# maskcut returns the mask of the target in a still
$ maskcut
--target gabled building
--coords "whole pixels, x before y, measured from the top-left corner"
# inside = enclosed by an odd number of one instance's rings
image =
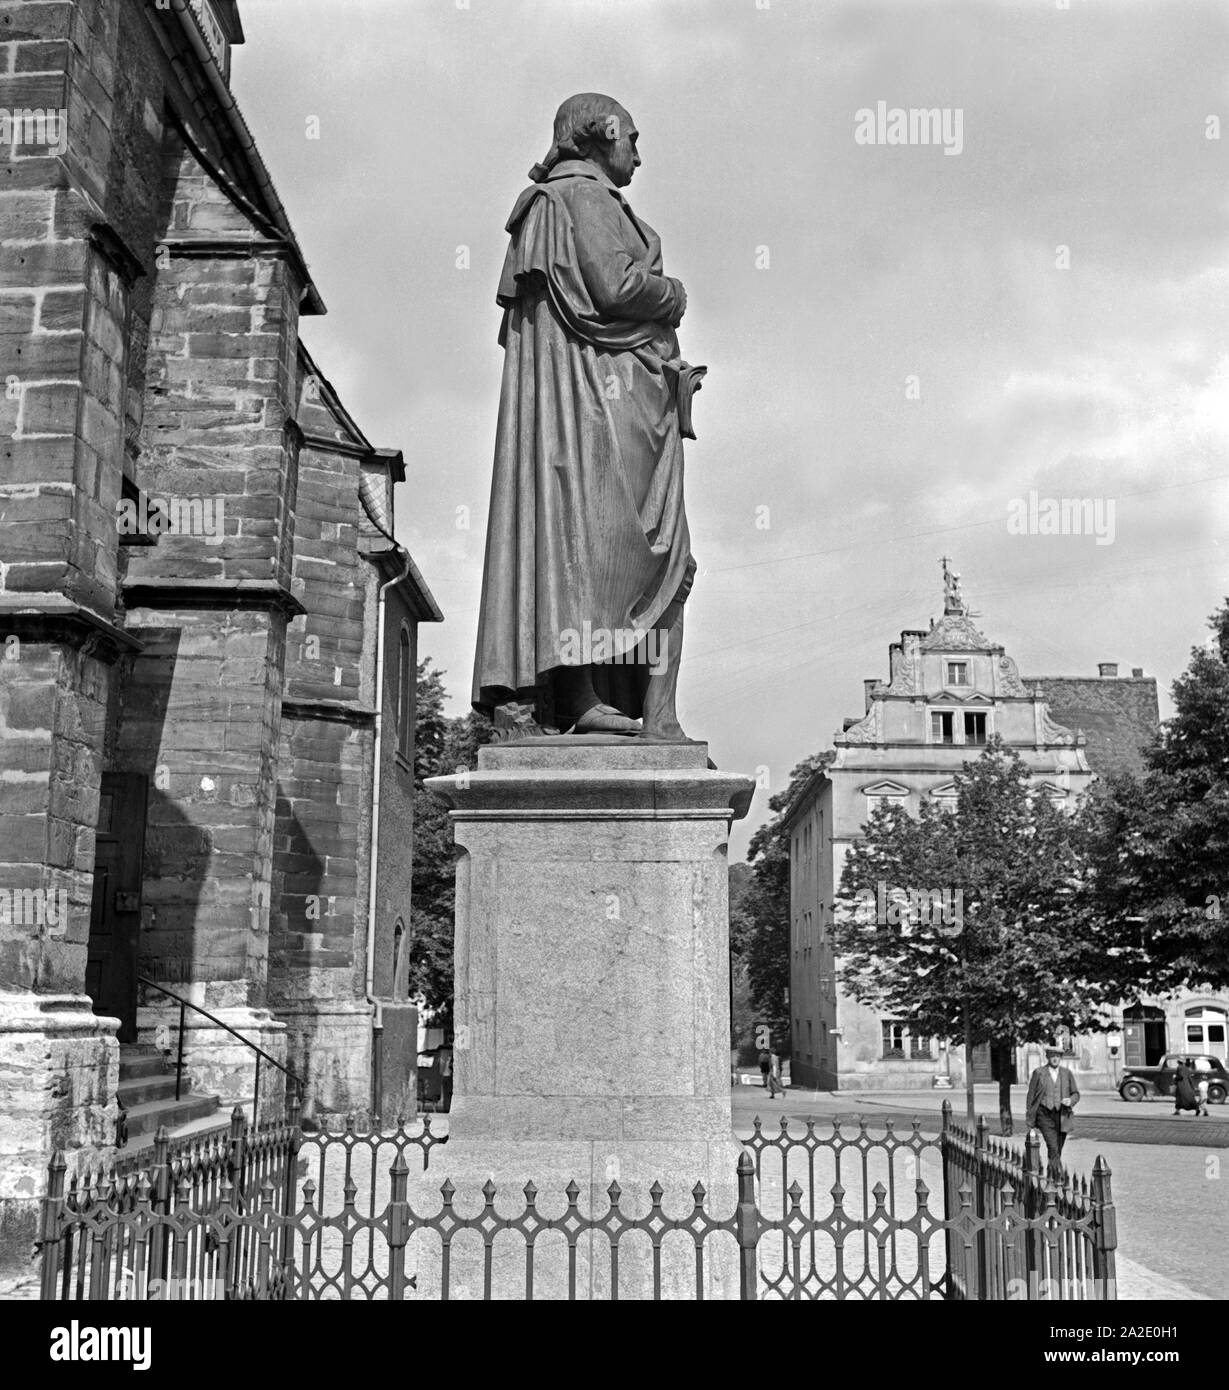
[[[945,568],[945,613],[927,629],[906,630],[889,649],[889,681],[865,681],[865,712],[834,737],[834,755],[805,781],[782,821],[790,843],[791,1067],[795,1083],[823,1089],[898,1089],[965,1082],[963,1052],[916,1030],[909,1019],[880,1015],[842,993],[831,941],[832,912],[848,848],[859,836],[874,807],[887,800],[915,813],[924,798],[941,802],[955,796],[954,772],[996,734],[1021,757],[1037,788],[1071,811],[1094,777],[1143,769],[1142,751],[1159,730],[1158,683],[1138,668],[1121,677],[1116,663],[1100,663],[1097,677],[1020,677],[1014,660],[975,626],[954,575]],[[1083,1089],[1115,1089],[1126,1067],[1153,1066],[1168,1052],[1207,1053],[1229,1062],[1229,994],[1210,988],[1123,1001],[1107,1020],[1107,1032],[1063,1037],[1068,1064]],[[1042,1061],[1041,1040],[1016,1050],[1012,1079],[1025,1077]],[[974,1081],[998,1080],[988,1044],[974,1054]]]
[[[43,0],[5,5],[0,106],[16,112],[0,162],[0,770],[0,1275],[27,1262],[47,1160],[57,1147],[75,1161],[105,1159],[125,1113],[134,1146],[159,1122],[208,1124],[254,1099],[258,1064],[263,1113],[286,1094],[278,1063],[299,1073],[315,1112],[412,1109],[416,1027],[397,977],[397,946],[408,944],[416,626],[441,614],[392,525],[394,490],[406,480],[400,452],[372,447],[300,342],[300,320],[325,309],[271,179],[227,84],[233,50],[244,38],[234,0]],[[182,999],[186,1094],[177,1104],[163,1054],[178,1055]]]
[[[795,1083],[823,1089],[930,1087],[936,1075],[963,1084],[963,1058],[941,1040],[919,1034],[909,1019],[884,1017],[845,995],[838,981],[831,937],[833,907],[847,853],[877,805],[888,802],[915,814],[924,798],[942,802],[955,797],[954,774],[996,735],[1021,758],[1036,786],[1062,805],[1072,807],[1093,778],[1084,734],[1055,720],[1042,687],[1021,679],[1015,659],[977,627],[960,591],[959,578],[945,566],[944,614],[927,629],[907,629],[889,648],[889,680],[866,680],[864,715],[848,720],[834,739],[835,756],[804,783],[782,822],[790,844],[791,1069]],[[989,1047],[977,1059],[978,1079],[993,1078]]]

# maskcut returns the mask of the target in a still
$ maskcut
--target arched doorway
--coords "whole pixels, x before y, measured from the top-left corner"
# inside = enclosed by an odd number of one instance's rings
[[[1184,1011],[1184,1051],[1188,1054],[1206,1054],[1218,1057],[1223,1061],[1229,1061],[1226,1039],[1227,1012],[1224,1008],[1213,1005],[1201,1004],[1187,1007]]]
[[[1164,1011],[1158,1007],[1137,1004],[1123,1010],[1124,1064],[1128,1067],[1158,1066],[1168,1049],[1167,1030]]]

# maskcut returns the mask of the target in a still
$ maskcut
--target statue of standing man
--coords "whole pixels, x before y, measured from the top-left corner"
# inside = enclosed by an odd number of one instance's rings
[[[681,282],[664,274],[659,237],[633,211],[622,194],[640,163],[636,125],[624,108],[607,96],[587,92],[567,99],[555,116],[553,145],[515,205],[506,227],[511,237],[497,298],[504,311],[499,341],[505,350],[472,702],[509,733],[559,729],[571,734],[615,734],[684,740],[675,707],[685,603],[695,572],[683,499],[683,439],[690,431],[690,396],[704,370],[681,361],[676,333],[688,301]]]

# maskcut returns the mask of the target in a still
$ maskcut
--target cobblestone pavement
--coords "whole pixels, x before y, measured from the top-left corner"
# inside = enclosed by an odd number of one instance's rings
[[[1229,1154],[1222,1149],[1106,1142],[1082,1136],[1068,1141],[1063,1158],[1076,1171],[1089,1172],[1098,1153],[1108,1162],[1117,1217],[1119,1248],[1119,1297],[1229,1299]],[[1166,1293],[1163,1282],[1172,1281],[1178,1288]],[[1135,1292],[1137,1281],[1145,1285]]]

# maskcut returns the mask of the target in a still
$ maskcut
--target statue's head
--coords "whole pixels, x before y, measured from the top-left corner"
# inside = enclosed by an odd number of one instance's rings
[[[582,93],[570,97],[562,103],[555,116],[552,147],[545,160],[530,171],[530,177],[537,182],[543,181],[557,162],[569,159],[585,159],[597,165],[617,187],[627,186],[641,161],[636,148],[638,132],[628,112],[612,98],[599,93]]]

